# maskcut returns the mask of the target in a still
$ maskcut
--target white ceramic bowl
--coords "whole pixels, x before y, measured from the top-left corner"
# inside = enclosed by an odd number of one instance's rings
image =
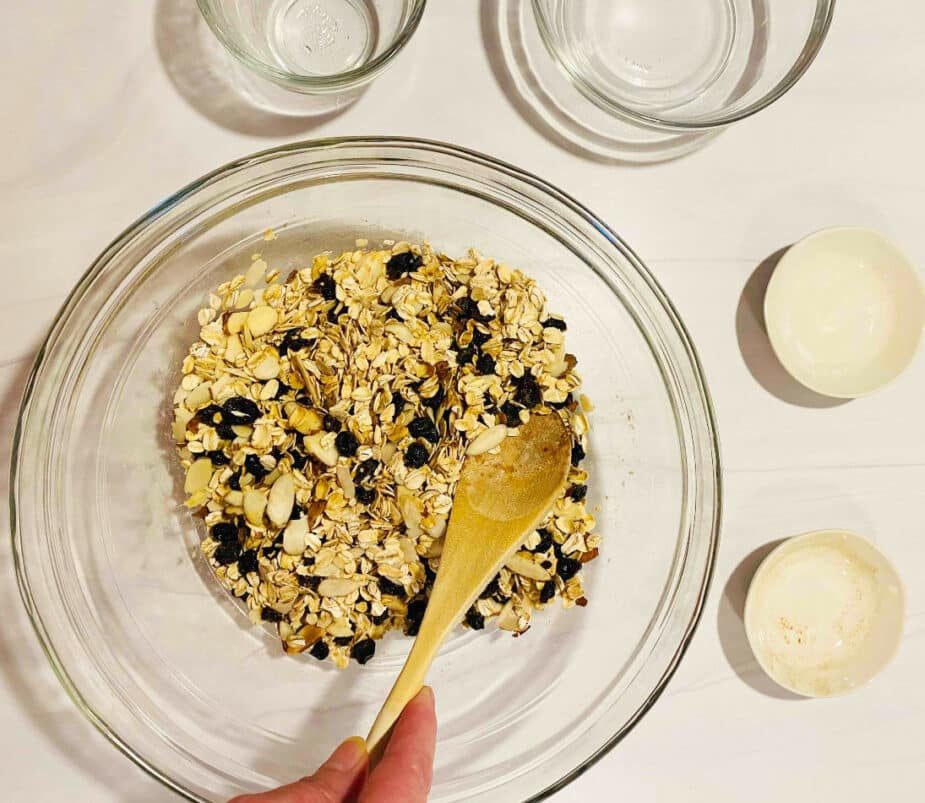
[[[840,398],[853,398],[874,392],[896,378],[914,359],[925,324],[925,287],[916,268],[894,244],[875,231],[862,228],[841,227],[821,230],[794,244],[780,260],[769,282],[764,307],[766,327],[773,349],[786,370],[802,384],[823,395]]]
[[[893,566],[872,544],[852,532],[840,530],[820,530],[790,538],[771,552],[760,565],[751,582],[745,606],[745,629],[753,652],[764,671],[781,686],[797,694],[810,697],[829,697],[845,694],[867,683],[892,660],[901,639],[905,607],[903,586]]]

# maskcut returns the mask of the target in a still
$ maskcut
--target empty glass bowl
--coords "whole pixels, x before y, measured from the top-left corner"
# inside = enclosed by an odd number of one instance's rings
[[[829,27],[834,9],[834,0],[795,3],[788,0],[585,0],[533,0],[538,24],[546,46],[575,86],[600,108],[643,124],[679,130],[699,130],[720,126],[748,117],[779,98],[798,81],[818,53]]]
[[[320,250],[353,247],[355,238],[428,240],[446,253],[463,254],[470,245],[533,274],[568,324],[567,347],[576,354],[593,409],[588,456],[590,505],[604,539],[600,557],[585,568],[588,607],[543,611],[525,635],[458,629],[441,651],[431,672],[440,723],[432,801],[520,801],[549,794],[591,764],[625,735],[653,703],[680,661],[701,613],[717,546],[720,506],[719,462],[712,408],[693,347],[669,300],[637,257],[605,224],[556,188],[507,164],[445,145],[411,140],[347,139],[284,146],[222,167],[172,196],[130,227],[101,254],[62,307],[35,365],[23,404],[15,446],[12,494],[16,567],[24,601],[56,673],[82,711],[127,757],[190,801],[217,801],[290,781],[314,769],[343,738],[368,730],[409,649],[410,639],[390,633],[367,665],[338,670],[307,656],[284,656],[276,635],[253,626],[217,582],[197,549],[205,528],[186,508],[170,425],[180,362],[199,329],[195,315],[211,288],[248,266],[256,251],[285,276]]]
[[[354,101],[364,87],[386,67],[412,36],[422,16],[426,0],[196,0],[210,30],[233,58],[227,60],[227,66],[237,87],[258,106],[283,114],[317,114],[331,111]]]

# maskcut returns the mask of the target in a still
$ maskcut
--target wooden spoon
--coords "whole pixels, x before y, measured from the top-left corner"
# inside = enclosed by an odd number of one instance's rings
[[[373,759],[380,755],[395,722],[405,706],[420,690],[433,660],[449,632],[457,625],[485,588],[547,513],[564,487],[570,467],[571,438],[559,414],[531,415],[527,424],[520,427],[517,436],[505,438],[497,454],[486,453],[467,458],[462,469],[446,534],[439,569],[417,637],[404,665],[366,740]]]

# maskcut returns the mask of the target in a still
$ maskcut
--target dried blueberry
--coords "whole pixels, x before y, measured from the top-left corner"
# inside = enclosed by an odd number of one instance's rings
[[[373,458],[369,458],[360,462],[355,471],[354,478],[357,483],[362,483],[372,478],[379,467],[379,461]]]
[[[278,389],[276,393],[274,398],[278,400],[279,399],[286,394],[292,391],[292,388],[285,383],[278,380]]]
[[[542,587],[540,591],[540,603],[548,603],[556,594],[556,589],[554,581],[547,581]]]
[[[477,349],[480,349],[491,337],[491,335],[483,332],[477,328],[473,330],[472,335],[471,345]]]
[[[541,325],[545,328],[553,328],[562,331],[567,331],[567,324],[561,318],[551,317],[542,321]]]
[[[335,440],[335,445],[339,454],[346,457],[351,457],[355,455],[359,447],[358,439],[350,432],[345,430],[338,433]]]
[[[446,391],[442,386],[438,386],[436,393],[432,396],[427,398],[422,398],[422,404],[435,412],[443,402],[446,396]]]
[[[427,448],[419,442],[414,442],[408,448],[404,457],[404,463],[406,467],[413,469],[420,468],[428,462],[429,456]]]
[[[248,550],[242,554],[238,560],[238,568],[241,575],[245,575],[249,572],[254,572],[258,571],[259,565],[257,551],[255,550]]]
[[[390,610],[385,610],[381,614],[374,616],[369,617],[373,623],[377,625],[382,625],[388,620],[390,616]]]
[[[336,282],[330,275],[323,273],[318,276],[311,287],[326,300],[331,301],[336,299]]]
[[[578,466],[585,457],[586,455],[584,448],[577,442],[572,446],[571,459],[572,466]]]
[[[472,630],[480,630],[485,627],[484,616],[473,607],[471,607],[467,612],[465,616],[465,622]]]
[[[581,567],[580,561],[567,557],[563,557],[558,560],[557,573],[563,580],[568,580],[575,576]]]
[[[206,455],[211,461],[214,466],[218,466],[229,465],[230,459],[224,451],[220,450],[216,450],[205,453]]]
[[[261,611],[261,619],[264,621],[276,623],[282,621],[283,615],[274,609],[270,608],[263,608]]]
[[[351,657],[355,659],[360,665],[367,663],[373,656],[375,652],[375,642],[371,639],[365,639],[356,643],[351,650]]]
[[[312,647],[310,651],[311,655],[318,660],[323,660],[327,658],[329,654],[329,648],[326,642],[319,640]]]
[[[394,405],[395,410],[394,414],[396,418],[403,410],[406,404],[405,398],[400,393],[394,392],[391,397],[391,404]]]
[[[542,403],[542,390],[532,375],[526,374],[519,382],[514,395],[514,400],[525,408],[530,409]]]
[[[522,408],[509,401],[502,405],[501,410],[505,417],[507,426],[515,428],[520,426],[522,422],[520,421],[519,413]]]
[[[310,346],[315,341],[301,337],[302,329],[293,329],[286,332],[278,347],[279,355],[285,355],[292,351],[299,351]]]
[[[588,489],[586,485],[582,484],[574,484],[569,491],[569,495],[573,501],[580,502],[586,498]]]
[[[223,408],[214,404],[210,404],[198,411],[196,415],[200,421],[209,425],[214,426],[223,422],[225,417]]]
[[[258,481],[264,478],[269,473],[266,468],[262,464],[258,455],[252,453],[247,455],[244,462],[245,470],[250,474]]]
[[[240,475],[234,472],[229,479],[228,482],[229,487],[233,490],[241,490],[240,481]]]
[[[408,430],[412,437],[419,438],[423,438],[435,445],[441,437],[435,424],[431,418],[427,416],[419,416],[411,421],[408,425]]]
[[[498,576],[496,575],[487,585],[480,595],[481,598],[489,598],[500,592]]]
[[[299,585],[304,588],[309,588],[315,590],[320,584],[322,577],[301,575],[297,575]]]
[[[403,598],[405,597],[405,588],[400,584],[392,581],[385,577],[380,577],[378,581],[379,588],[382,593]]]
[[[531,550],[535,553],[546,552],[553,544],[553,538],[551,533],[548,529],[540,528],[536,531],[540,536],[540,540],[536,546]]]
[[[293,468],[300,471],[304,469],[308,459],[307,456],[294,449],[288,452]]]
[[[359,503],[367,506],[373,503],[376,497],[376,493],[374,489],[359,485],[355,486],[355,497]]]
[[[388,278],[393,281],[397,280],[406,274],[415,270],[423,265],[423,261],[421,257],[410,251],[399,254],[395,254],[391,256],[386,266]]]
[[[323,429],[327,432],[339,432],[341,428],[341,423],[337,418],[327,412],[323,418],[323,424],[322,422]]]
[[[223,411],[231,424],[251,424],[261,416],[261,411],[257,404],[253,401],[244,397],[236,396],[226,401],[223,407]]]
[[[472,300],[470,296],[464,296],[457,301],[457,315],[460,320],[465,320],[475,318],[479,313],[477,303]]]
[[[476,362],[476,368],[479,373],[483,375],[490,375],[495,373],[495,360],[491,355],[483,353],[478,358]]]
[[[462,366],[471,363],[475,356],[476,350],[470,346],[463,348],[458,348],[456,357],[457,365]]]
[[[213,555],[215,561],[219,564],[225,566],[233,563],[239,558],[241,551],[241,547],[236,541],[232,543],[221,543]]]
[[[351,644],[353,640],[353,635],[337,637],[336,636],[333,640],[336,645],[341,646],[346,646]]]
[[[408,603],[406,615],[406,625],[405,632],[409,635],[417,635],[427,607],[427,598],[419,597],[412,600]]]
[[[238,543],[238,528],[235,524],[228,522],[220,522],[212,527],[210,533],[212,538],[223,544],[230,543]]]
[[[230,441],[234,440],[237,436],[232,427],[232,424],[223,422],[215,426],[216,431],[221,439]]]

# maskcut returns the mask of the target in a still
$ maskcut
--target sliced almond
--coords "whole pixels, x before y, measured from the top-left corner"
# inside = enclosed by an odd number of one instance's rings
[[[289,413],[289,426],[304,435],[310,435],[321,431],[323,427],[323,417],[318,411],[293,403]]]
[[[193,462],[187,471],[184,488],[185,492],[190,495],[206,488],[211,480],[213,467],[210,458],[200,458]]]
[[[227,320],[226,325],[229,334],[238,334],[243,330],[248,316],[248,312],[235,312],[230,314]]]
[[[271,307],[265,305],[261,305],[251,310],[248,314],[246,324],[249,331],[254,337],[258,337],[267,333],[273,329],[279,319],[276,310]]]
[[[342,597],[350,594],[360,588],[362,581],[357,579],[337,578],[327,578],[319,584],[318,592],[321,596],[330,597]]]
[[[505,566],[511,571],[522,576],[538,581],[545,582],[551,579],[551,574],[539,564],[534,562],[527,554],[522,552],[514,555],[506,562]]]
[[[176,409],[175,420],[173,424],[173,436],[177,443],[184,443],[186,439],[186,430],[187,426],[192,419],[194,414],[190,411],[181,407]]]
[[[276,398],[280,386],[278,379],[270,379],[270,381],[266,382],[261,389],[259,395],[260,400],[267,401]]]
[[[267,353],[257,364],[253,369],[253,373],[256,378],[263,381],[274,379],[278,376],[280,369],[279,361],[273,354]]]
[[[231,334],[227,341],[223,355],[225,360],[232,363],[236,361],[244,352],[241,340],[238,334]]]
[[[501,444],[507,435],[508,429],[505,425],[499,424],[488,429],[472,441],[467,448],[467,455],[474,456],[487,452]]]
[[[261,259],[255,259],[245,274],[245,282],[247,285],[254,286],[262,279],[267,268],[267,263]]]
[[[275,481],[270,490],[266,510],[267,515],[272,523],[278,527],[282,527],[290,520],[295,498],[295,488],[292,474],[281,474]]]
[[[406,526],[407,533],[412,539],[417,540],[421,534],[422,504],[420,500],[405,487],[401,486],[398,490],[397,496],[398,506]]]
[[[295,556],[300,555],[304,552],[306,545],[306,536],[308,532],[308,522],[306,518],[299,518],[291,521],[286,525],[283,536],[283,548],[286,553]]]
[[[256,526],[263,526],[263,515],[267,505],[267,498],[264,492],[256,489],[248,489],[243,494],[243,506],[245,517],[248,522]]]
[[[243,504],[243,492],[239,490],[231,490],[224,497],[225,504],[231,507],[241,507]]]
[[[304,442],[307,449],[310,453],[325,465],[331,467],[337,464],[338,458],[338,453],[332,438],[327,438],[331,433],[319,432],[305,437]]]
[[[517,631],[519,628],[519,618],[510,600],[504,606],[498,617],[498,625],[500,629],[508,631]]]
[[[349,469],[346,464],[340,464],[335,471],[339,486],[340,485],[346,499],[351,500],[355,498],[355,485]]]
[[[206,381],[192,390],[187,396],[185,401],[185,405],[190,411],[195,411],[208,404],[212,401],[211,388],[211,384]]]
[[[235,306],[239,309],[245,309],[250,305],[254,297],[253,290],[246,288],[239,292],[237,298]]]

